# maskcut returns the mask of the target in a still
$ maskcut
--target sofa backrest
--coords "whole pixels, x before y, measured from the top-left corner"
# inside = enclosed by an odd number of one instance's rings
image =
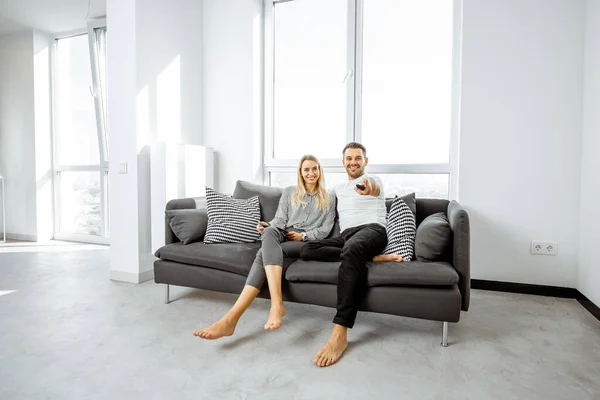
[[[271,187],[240,180],[238,180],[233,195],[234,198],[245,199],[258,195],[261,209],[261,219],[265,221],[270,221],[275,215],[283,189],[278,187]],[[414,198],[414,194],[410,194],[402,197],[412,209],[411,201],[415,205],[416,211],[416,222],[417,226],[428,216],[440,212],[447,213],[449,201],[444,199]],[[183,199],[173,200],[168,203],[166,209],[199,208],[205,208],[205,198],[198,198],[194,199]],[[340,235],[339,220],[336,212],[336,218],[334,227],[328,237],[336,237]],[[166,227],[166,235],[167,243],[172,243],[177,241],[167,222]],[[388,211],[394,198],[386,198],[386,206]]]
[[[417,227],[428,216],[436,213],[443,212],[447,215],[448,204],[449,206],[449,200],[443,199],[421,198],[416,198],[416,221]]]
[[[238,180],[232,197],[240,199],[247,199],[258,194],[260,203],[262,220],[266,221],[270,221],[275,215],[283,189],[278,187],[271,187],[240,180]],[[416,222],[417,226],[429,215],[440,212],[447,212],[449,201],[444,199],[435,199],[423,198],[415,199],[414,193],[402,197],[412,210],[414,203],[416,210]],[[339,236],[339,223],[336,213],[336,223],[329,237]],[[389,211],[393,198],[386,198],[386,205],[388,211]]]
[[[238,180],[234,191],[232,197],[238,199],[247,199],[257,195],[259,196],[260,209],[261,213],[261,221],[271,221],[275,216],[279,204],[279,200],[283,192],[283,189],[278,187],[272,187],[256,184],[250,182]]]

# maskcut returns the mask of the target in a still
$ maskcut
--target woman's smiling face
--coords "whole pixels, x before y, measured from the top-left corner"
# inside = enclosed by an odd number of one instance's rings
[[[305,184],[316,184],[320,176],[319,166],[315,161],[309,160],[305,160],[301,166],[301,173]]]

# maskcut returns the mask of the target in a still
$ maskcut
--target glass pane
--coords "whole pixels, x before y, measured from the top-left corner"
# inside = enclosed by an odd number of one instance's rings
[[[99,165],[98,135],[97,131],[94,100],[90,91],[92,83],[88,39],[87,34],[75,37],[58,40],[56,72],[56,92],[58,104],[58,164],[63,165]]]
[[[449,199],[449,174],[375,174],[383,181],[385,197],[392,197],[396,195],[403,195],[415,192],[417,197],[422,198],[436,198]],[[270,178],[271,186],[284,187],[296,184],[296,177],[295,173],[287,172],[270,172]],[[331,188],[338,184],[346,182],[348,178],[346,173],[331,173],[325,172],[325,180],[327,188]]]
[[[362,139],[372,161],[384,164],[427,163],[449,163],[449,149],[451,126],[451,102],[453,23],[453,1],[435,0],[421,2],[412,0],[365,0],[364,5],[362,119]]]
[[[400,196],[414,192],[418,198],[434,198],[449,199],[449,174],[376,174],[382,180],[386,197],[392,197],[396,195]]]
[[[100,172],[84,172],[62,171],[60,175],[60,229],[62,233],[74,233],[92,235],[102,235],[101,225],[101,197]]]
[[[280,159],[296,159],[305,154],[311,154],[316,151],[315,142],[318,144],[320,158],[338,158],[346,140],[346,120],[347,86],[344,80],[348,71],[347,64],[347,26],[348,4],[347,0],[304,0],[276,4],[274,22],[274,157]]]

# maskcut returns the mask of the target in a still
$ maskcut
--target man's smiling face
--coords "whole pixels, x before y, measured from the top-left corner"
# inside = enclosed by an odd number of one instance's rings
[[[356,179],[363,175],[365,168],[368,163],[368,158],[364,157],[362,149],[358,148],[349,148],[345,150],[344,155],[343,164],[345,168],[350,179]]]

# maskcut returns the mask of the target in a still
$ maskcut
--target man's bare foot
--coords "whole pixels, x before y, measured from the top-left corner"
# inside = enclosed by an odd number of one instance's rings
[[[373,262],[403,262],[404,260],[402,256],[395,254],[382,254],[378,255],[373,258]]]
[[[346,348],[348,343],[347,340],[347,328],[343,327],[339,325],[335,325],[330,338],[325,346],[318,351],[317,355],[313,358],[313,362],[318,366],[323,367],[327,367],[334,364],[339,360]]]
[[[272,306],[269,315],[268,319],[264,327],[265,330],[276,330],[280,328],[282,324],[282,318],[287,314],[285,309],[282,304],[281,306]]]
[[[193,335],[204,339],[211,340],[217,339],[226,336],[231,336],[234,332],[236,325],[236,323],[229,320],[225,318],[220,319],[220,320],[206,328],[199,330],[193,332]]]

